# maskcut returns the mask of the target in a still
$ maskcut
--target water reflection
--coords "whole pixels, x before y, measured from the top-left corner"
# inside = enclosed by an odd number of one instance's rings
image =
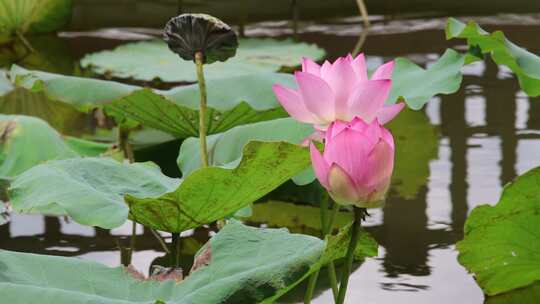
[[[508,77],[503,70],[489,60],[467,67],[462,87],[458,93],[437,98],[427,106],[425,113],[416,113],[426,121],[415,118],[405,124],[413,127],[418,125],[434,134],[405,139],[401,144],[405,146],[404,158],[423,153],[431,141],[435,147],[411,167],[404,167],[398,175],[404,180],[393,187],[385,209],[374,211],[366,226],[382,246],[378,258],[369,260],[353,273],[348,303],[395,303],[396,299],[404,303],[482,303],[483,295],[471,276],[457,263],[454,243],[463,236],[463,225],[471,209],[482,203],[495,203],[501,191],[502,186],[519,174],[539,164],[540,144],[540,98],[526,98],[520,90],[516,80]],[[0,248],[5,249],[57,255],[78,256],[112,264],[119,262],[116,239],[129,234],[129,229],[110,231],[79,226],[60,218],[36,216],[14,216],[12,222],[0,227]],[[258,206],[250,223],[267,226],[288,226],[292,231],[319,234],[318,212],[315,206],[308,204],[316,199],[316,191],[310,189],[292,193],[288,185],[273,193],[283,199],[298,201],[304,205],[288,209],[276,203]],[[441,54],[445,47],[442,31],[430,31],[421,33],[384,35],[370,35],[366,40],[366,50],[379,61],[398,55],[409,55],[424,62],[433,59],[431,54]],[[333,35],[329,36],[301,33],[299,39],[317,43],[328,50],[331,58],[344,54],[354,47],[357,37]],[[151,262],[163,254],[157,242],[149,232],[141,230],[138,236],[137,251],[133,261],[142,269],[148,269]],[[209,231],[202,227],[185,238],[190,245],[184,255],[192,254],[208,239]],[[318,289],[316,303],[331,303],[331,293],[324,283]],[[287,299],[293,303],[301,298],[301,291]],[[340,221],[346,222],[348,216],[343,213]],[[168,147],[174,157],[176,147]]]

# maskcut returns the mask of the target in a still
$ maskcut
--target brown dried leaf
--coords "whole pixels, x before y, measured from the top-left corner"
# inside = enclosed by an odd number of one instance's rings
[[[190,271],[190,274],[201,268],[210,264],[212,256],[212,252],[211,248],[210,243],[208,243],[201,253],[195,259],[192,267]]]

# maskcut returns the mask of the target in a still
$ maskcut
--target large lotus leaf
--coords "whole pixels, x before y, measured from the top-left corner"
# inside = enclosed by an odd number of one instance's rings
[[[464,239],[457,244],[459,252],[459,262],[476,275],[477,281],[487,295],[495,295],[526,286],[540,280],[540,168],[535,168],[522,175],[505,187],[500,200],[495,206],[484,205],[475,208],[471,213],[465,224],[464,230],[465,234]]]
[[[458,38],[466,39],[468,44],[472,51],[479,51],[484,54],[490,54],[492,59],[498,64],[505,65],[513,71],[518,78],[521,88],[530,96],[540,96],[540,57],[513,43],[506,38],[503,32],[497,31],[490,34],[485,31],[474,22],[470,22],[465,24],[453,18],[449,18],[446,27],[446,35],[447,39]],[[471,52],[469,59],[472,61],[477,54]]]
[[[238,126],[222,133],[211,135],[207,137],[207,146],[209,153],[209,161],[212,166],[217,166],[232,167],[236,166],[242,157],[242,152],[246,144],[252,140],[265,141],[284,141],[296,144],[300,144],[305,138],[314,132],[313,126],[297,122],[291,118],[282,118],[273,120]],[[201,163],[199,149],[199,139],[192,137],[183,141],[177,161],[179,166],[184,176],[188,176],[192,172],[200,167]]]
[[[293,77],[287,74],[277,73],[259,73],[252,75],[246,75],[221,79],[216,79],[207,81],[208,107],[206,121],[208,133],[216,133],[225,131],[238,125],[282,117],[286,115],[275,98],[271,85],[277,82],[293,83]],[[111,103],[105,108],[109,114],[128,118],[153,128],[159,129],[181,138],[198,135],[198,121],[199,91],[197,83],[172,89],[168,91],[152,91],[148,89],[139,91]]]
[[[14,64],[10,71],[9,77],[15,85],[21,87],[37,92],[43,91],[50,99],[74,105],[75,107],[87,110],[103,104],[109,103],[113,101],[129,95],[134,91],[142,89],[141,87],[110,81],[64,75],[25,69]]]
[[[45,122],[38,118],[28,116],[16,115],[0,115],[0,177],[12,178],[34,166],[48,160],[63,159],[88,155],[96,155],[105,152],[110,146],[81,140],[65,139]],[[77,147],[73,146],[75,140]]]
[[[308,167],[310,163],[309,153],[305,148],[285,142],[264,142],[252,141],[244,147],[242,160],[234,169],[218,167],[210,167],[197,170],[188,175],[177,190],[157,198],[145,199],[127,196],[126,200],[130,207],[130,217],[140,223],[152,228],[164,231],[178,232],[197,227],[225,217],[244,207],[260,198]]]
[[[485,304],[536,304],[540,298],[540,283],[536,283],[532,285],[524,288],[520,288],[506,293],[491,297],[487,297]]]
[[[106,158],[74,158],[64,160],[52,161],[36,166],[22,174],[13,181],[8,191],[8,195],[15,211],[22,213],[68,214],[78,223],[105,228],[114,228],[123,224],[128,216],[128,209],[124,201],[124,195],[129,194],[142,197],[157,197],[163,194],[174,190],[180,183],[179,179],[168,178],[162,174],[157,166],[150,163],[123,164],[114,160]]]
[[[14,65],[11,70],[10,77],[17,85],[36,92],[43,92],[52,100],[59,101],[73,105],[84,110],[88,110],[98,106],[105,106],[107,113],[120,119],[127,118],[157,129],[164,131],[181,138],[198,135],[198,110],[199,96],[197,84],[178,87],[170,90],[152,90],[116,82],[55,74],[37,71],[30,71]],[[210,133],[222,132],[234,126],[259,121],[285,116],[284,112],[275,98],[271,85],[276,82],[290,84],[294,83],[292,75],[281,73],[265,72],[222,79],[208,80],[207,85],[208,102],[207,121],[207,128]]]
[[[395,66],[392,78],[392,88],[387,103],[394,103],[399,100],[404,100],[410,108],[417,110],[422,108],[433,96],[440,94],[448,94],[455,93],[460,87],[462,80],[462,76],[461,69],[465,62],[465,56],[460,54],[453,50],[447,49],[440,59],[425,69],[422,68],[405,58],[397,58],[395,61]]]
[[[426,183],[429,177],[429,162],[438,156],[438,136],[437,129],[430,123],[428,118],[424,112],[404,109],[395,119],[386,126],[392,133],[396,142],[395,161],[392,183],[392,189],[396,191],[401,197],[408,199],[414,198],[418,192]],[[422,149],[417,148],[422,146]]]
[[[218,220],[251,203],[271,191],[309,165],[309,153],[302,147],[282,142],[269,143],[253,142],[245,146],[243,161],[234,169],[211,167],[198,170],[182,181],[164,176],[158,169],[142,164],[125,165],[106,158],[81,158],[49,162],[35,167],[22,174],[13,182],[9,191],[9,196],[15,210],[19,212],[60,213],[68,214],[78,223],[106,228],[114,228],[124,223],[128,216],[146,226],[164,231],[179,232]]]
[[[135,280],[123,267],[111,268],[93,262],[73,258],[57,257],[5,251],[0,251],[0,292],[5,303],[20,304],[39,302],[45,304],[128,304],[132,303],[153,304],[159,301],[170,304],[196,304],[219,303],[225,304],[271,302],[297,284],[315,270],[332,260],[344,256],[348,241],[348,230],[325,241],[301,234],[291,234],[284,229],[261,229],[249,227],[236,222],[228,224],[207,243],[199,257],[211,256],[206,265],[196,270],[179,284],[172,280],[160,282]],[[377,245],[367,233],[362,233],[357,257],[371,256],[377,253]]]
[[[195,82],[197,78],[193,62],[184,60],[168,49],[167,45],[161,41],[144,41],[122,45],[113,50],[103,51],[85,56],[81,61],[82,67],[91,69],[95,73],[121,78],[131,78],[144,81],[151,81],[155,79],[159,79],[165,82]],[[320,60],[324,55],[324,51],[314,45],[295,42],[291,39],[279,41],[272,39],[249,38],[239,40],[239,46],[236,56],[225,62],[217,62],[205,66],[205,79],[225,78],[243,75],[277,71],[284,66],[294,66],[298,65],[302,57],[309,57]]]
[[[59,29],[65,25],[69,20],[71,16],[72,4],[72,0],[0,0],[0,41],[4,40],[9,38],[17,32],[22,33],[42,33],[51,32]]]
[[[437,156],[438,140],[436,129],[432,126],[424,113],[416,111],[405,109],[387,126],[393,133],[396,143],[396,159],[393,177],[394,189],[405,198],[413,198],[421,187],[425,184],[429,175],[429,160]],[[207,137],[207,142],[210,163],[215,166],[234,166],[240,160],[243,146],[252,140],[271,141],[282,140],[293,143],[298,144],[315,131],[310,125],[300,123],[291,118],[282,118],[273,120],[238,126],[227,131]],[[199,142],[198,138],[188,138],[182,144],[177,161],[180,169],[184,175],[188,175],[200,166]],[[308,169],[293,178],[294,182],[300,185],[311,183],[315,178],[312,170]],[[420,151],[416,147],[420,144],[425,148]]]

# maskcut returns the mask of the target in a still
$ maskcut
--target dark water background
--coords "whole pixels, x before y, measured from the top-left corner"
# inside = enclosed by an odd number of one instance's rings
[[[468,212],[480,204],[497,202],[503,185],[515,177],[540,163],[540,100],[527,97],[520,89],[516,80],[507,68],[497,66],[488,60],[465,67],[462,88],[456,94],[434,98],[422,111],[411,114],[411,127],[430,131],[414,133],[398,144],[406,145],[405,153],[417,153],[423,157],[406,169],[412,172],[425,171],[425,178],[404,190],[398,184],[392,188],[387,204],[383,209],[374,210],[366,225],[381,246],[377,258],[369,259],[352,274],[347,303],[464,303],[479,304],[485,299],[475,281],[456,260],[455,242],[461,239]],[[373,27],[367,36],[362,36],[361,19],[353,17],[320,20],[318,9],[307,9],[299,25],[298,39],[324,47],[330,59],[347,54],[364,39],[362,50],[370,56],[369,63],[375,65],[399,56],[407,57],[420,64],[433,63],[446,48],[456,44],[445,42],[443,28],[446,19],[418,17],[402,19],[394,15],[391,20],[380,15],[373,16]],[[63,218],[28,215],[13,215],[10,223],[0,226],[0,249],[79,257],[114,266],[120,264],[116,241],[130,234],[131,223],[110,231],[79,225]],[[256,206],[250,224],[268,227],[286,226],[294,232],[318,234],[318,210],[311,205],[313,193],[310,188],[299,189],[286,185]],[[112,48],[135,38],[133,30],[109,29],[92,35],[63,32],[59,37],[44,37],[32,39],[36,48],[48,54],[45,69],[61,73],[73,73],[78,60],[86,53]],[[168,3],[169,11],[150,10],[160,2],[122,1],[114,5],[101,1],[79,1],[72,28],[78,30],[102,26],[155,25],[156,21],[169,18],[175,6]],[[488,29],[502,29],[512,41],[540,55],[540,16],[530,14],[476,17]],[[293,35],[288,13],[291,8],[277,6],[276,12],[269,10],[266,15],[248,14],[247,21],[266,21],[246,25],[247,36],[270,36],[281,38]],[[146,271],[154,260],[163,262],[163,253],[150,232],[138,227],[137,251],[132,258],[135,266]],[[152,159],[159,162],[168,174],[178,173],[174,163],[180,143],[176,141],[138,152],[138,160]],[[183,234],[185,263],[208,238],[213,228],[204,227]],[[88,117],[73,117],[77,123],[59,125],[64,133],[76,134],[88,128]],[[323,279],[314,303],[332,303],[331,294]],[[30,108],[3,105],[2,112],[27,113],[41,109],[37,100]],[[301,301],[303,290],[297,290],[283,299],[287,304]],[[348,1],[344,10],[333,8],[336,15],[354,14],[354,8]],[[33,63],[19,57],[15,62],[32,68]],[[288,199],[303,202],[298,205],[285,204],[278,201]],[[348,217],[344,213],[337,222],[346,222]],[[140,17],[146,7],[148,18]],[[233,18],[234,14],[227,10],[224,14]],[[415,136],[421,136],[420,140],[410,140]],[[425,16],[429,10],[420,10]]]

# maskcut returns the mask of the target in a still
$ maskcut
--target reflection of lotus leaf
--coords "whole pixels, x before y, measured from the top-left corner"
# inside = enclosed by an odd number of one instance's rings
[[[104,51],[88,55],[81,60],[82,68],[90,68],[93,72],[121,78],[131,78],[146,81],[157,79],[167,82],[193,82],[197,80],[193,62],[179,59],[177,55],[170,51],[165,43],[158,41],[144,41],[122,45],[111,51]],[[302,57],[310,57],[318,60],[324,56],[324,51],[314,45],[303,43],[297,43],[290,39],[281,41],[270,39],[249,38],[239,40],[239,46],[236,56],[225,62],[218,62],[205,66],[205,77],[208,79],[230,77],[255,73],[277,71],[282,67],[298,66]]]
[[[429,175],[429,161],[437,157],[438,151],[438,138],[437,129],[431,125],[427,117],[423,112],[410,110],[406,108],[390,123],[386,126],[392,131],[396,144],[395,166],[392,181],[393,184],[392,189],[396,191],[401,196],[407,199],[414,198],[422,186],[426,185]]]

